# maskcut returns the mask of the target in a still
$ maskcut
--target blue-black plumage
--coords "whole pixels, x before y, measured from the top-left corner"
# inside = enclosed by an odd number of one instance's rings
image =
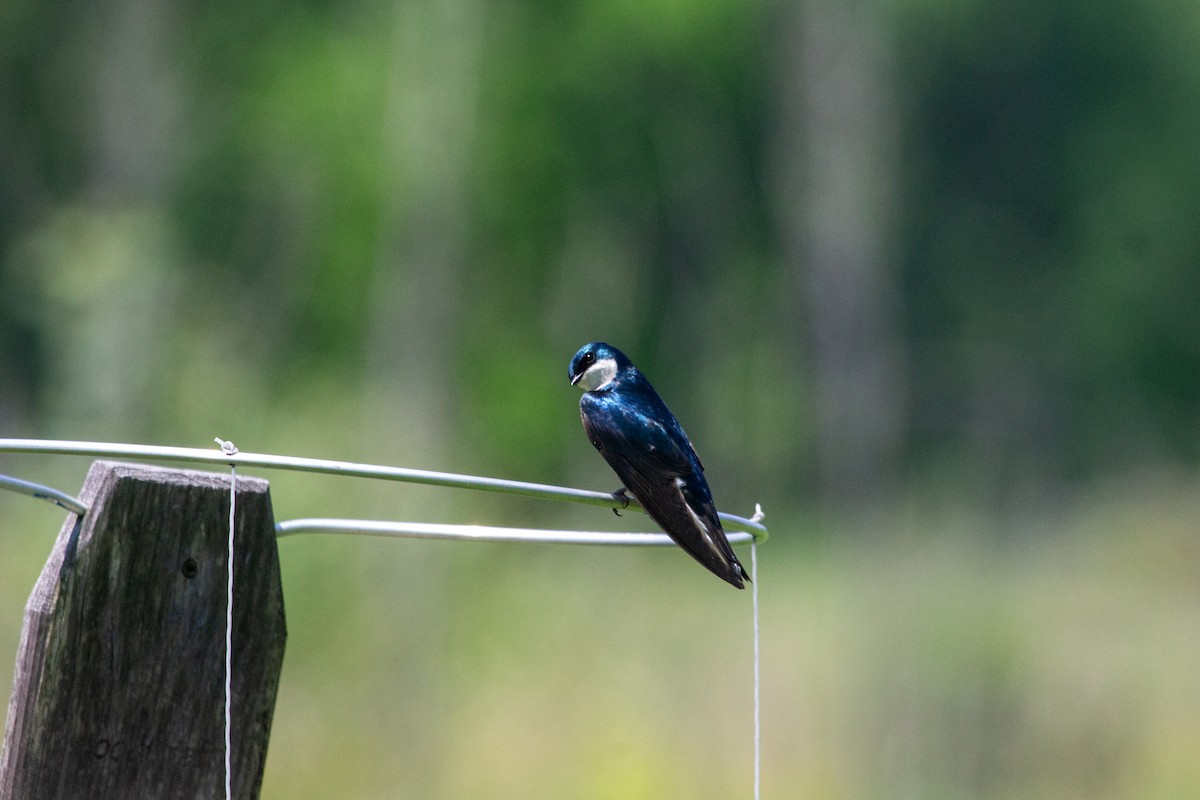
[[[621,351],[603,342],[592,342],[579,350],[569,363],[569,381],[585,390],[580,402],[581,419],[588,438],[651,517],[682,548],[712,572],[741,590],[749,577],[734,554],[721,525],[701,463],[682,427],[645,377]]]

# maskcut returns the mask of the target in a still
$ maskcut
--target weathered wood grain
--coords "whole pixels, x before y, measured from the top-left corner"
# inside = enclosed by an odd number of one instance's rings
[[[0,800],[51,800],[55,798],[223,798],[224,662],[226,571],[230,476],[97,461],[90,470],[80,497],[91,509],[83,519],[69,515],[27,605],[0,765]],[[236,798],[258,797],[286,636],[273,515],[266,481],[238,476],[233,651],[233,785]]]

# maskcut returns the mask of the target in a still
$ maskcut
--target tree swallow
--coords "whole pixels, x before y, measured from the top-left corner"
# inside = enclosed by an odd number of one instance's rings
[[[580,402],[581,420],[589,439],[622,481],[625,486],[613,494],[619,498],[629,489],[649,515],[679,546],[716,575],[741,590],[749,576],[735,556],[723,530],[699,459],[684,430],[644,376],[621,351],[603,342],[593,342],[580,349],[569,363],[569,381],[585,390]]]

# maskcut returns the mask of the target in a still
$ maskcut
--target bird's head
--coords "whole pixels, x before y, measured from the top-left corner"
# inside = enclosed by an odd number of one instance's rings
[[[605,388],[616,378],[621,371],[633,366],[627,357],[617,349],[603,342],[594,342],[586,345],[579,350],[570,361],[568,373],[571,384],[580,386],[584,391],[595,391]]]

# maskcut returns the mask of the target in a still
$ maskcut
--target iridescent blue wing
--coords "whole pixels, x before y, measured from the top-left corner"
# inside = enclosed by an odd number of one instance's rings
[[[581,402],[581,417],[587,435],[624,484],[644,506],[647,512],[677,544],[707,568],[730,583],[741,588],[744,571],[734,555],[721,526],[702,468],[691,444],[674,418],[660,403],[631,402],[613,392],[585,395]]]

